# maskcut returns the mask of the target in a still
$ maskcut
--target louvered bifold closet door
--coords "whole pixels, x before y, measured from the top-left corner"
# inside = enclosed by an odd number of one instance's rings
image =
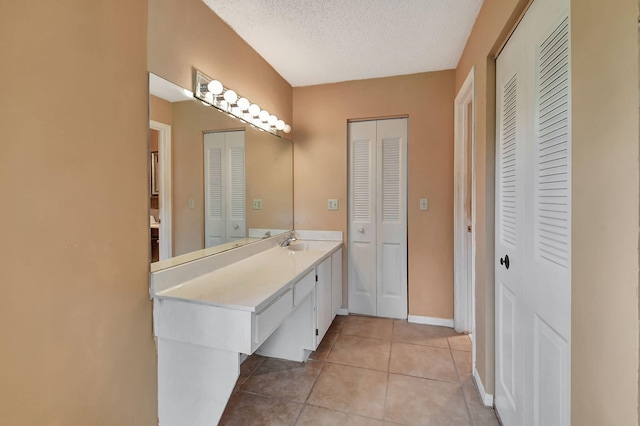
[[[497,60],[496,75],[497,136],[496,147],[496,178],[495,277],[496,383],[495,404],[505,425],[521,425],[524,417],[524,335],[517,331],[526,328],[525,284],[523,278],[523,262],[525,257],[525,219],[524,215],[525,199],[526,104],[529,97],[526,88],[527,73],[522,46],[525,40],[521,32],[516,31]]]
[[[376,250],[376,160],[377,156],[376,141],[376,121],[364,121],[349,123],[349,148],[350,164],[349,211],[348,256],[349,260],[348,273],[348,291],[349,311],[353,313],[376,316],[377,305]]]
[[[564,2],[555,2],[541,14],[560,17],[537,34],[535,86],[535,141],[532,154],[533,172],[533,253],[529,256],[532,260],[528,274],[532,278],[530,299],[533,310],[533,337],[531,358],[532,372],[532,417],[534,425],[570,425],[570,346],[571,324],[571,183],[570,68],[570,41],[568,7]]]
[[[377,316],[405,319],[407,315],[407,271],[406,200],[407,176],[406,172],[407,128],[405,119],[395,119],[393,120],[378,120],[377,125],[377,150],[378,154],[377,167],[377,186],[378,190],[377,213]]]
[[[227,170],[228,170],[227,185],[228,194],[227,198],[226,225],[227,242],[232,240],[243,239],[246,237],[246,217],[245,162],[245,131],[226,132]]]
[[[226,173],[226,167],[224,159],[225,155],[225,138],[224,133],[208,133],[204,135],[204,191],[205,239],[205,248],[218,245],[224,243],[226,239],[225,211],[226,211],[225,199]]]
[[[571,110],[570,21],[568,0],[534,0],[498,58],[496,66],[498,130],[496,174],[496,382],[495,406],[504,425],[567,426],[571,424],[571,270]],[[516,132],[515,216],[511,214],[509,144],[509,84],[517,73],[517,103],[523,105],[516,107],[517,123],[522,123],[525,132]],[[509,270],[502,262],[507,253],[510,257]]]

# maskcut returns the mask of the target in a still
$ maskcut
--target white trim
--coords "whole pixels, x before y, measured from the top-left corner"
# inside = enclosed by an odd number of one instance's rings
[[[160,179],[159,204],[160,227],[159,228],[159,260],[164,260],[172,257],[172,170],[171,166],[172,162],[171,157],[171,126],[150,119],[149,128],[159,131],[158,146],[159,159],[158,163]]]
[[[337,311],[337,315],[349,315],[349,313],[348,309],[342,308],[341,308]]]
[[[486,392],[478,371],[474,367],[473,372],[473,377],[481,400],[485,407],[493,407],[494,403],[494,396]]]
[[[448,319],[432,317],[420,316],[408,315],[408,322],[413,323],[420,324],[424,324],[438,326],[442,326],[452,328],[454,327],[454,319]]]
[[[475,323],[474,313],[475,297],[475,259],[476,211],[475,177],[476,172],[475,155],[475,109],[474,82],[475,66],[470,71],[455,99],[455,132],[454,161],[454,320],[456,332],[474,333]],[[465,202],[467,195],[466,183],[468,179],[467,171],[469,160],[471,164],[471,202],[472,206],[471,219],[471,247],[468,246],[466,229],[468,225],[465,208]],[[467,158],[467,142],[469,138],[469,131],[471,131],[471,158]],[[471,102],[471,129],[468,129],[468,106]],[[471,265],[468,264],[469,250],[471,250]],[[469,268],[471,269],[471,282],[468,282]]]

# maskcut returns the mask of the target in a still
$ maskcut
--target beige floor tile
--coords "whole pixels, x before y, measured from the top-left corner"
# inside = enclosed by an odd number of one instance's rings
[[[290,401],[304,403],[306,400],[324,364],[320,362],[311,360],[305,363],[284,360],[272,358],[266,358],[248,379],[239,389],[244,391],[277,398],[285,399]]]
[[[409,323],[403,320],[395,320],[393,330],[393,341],[445,348],[449,349],[448,337],[455,336],[455,332],[452,328],[420,324]]]
[[[472,376],[472,353],[467,351],[451,350],[451,353],[453,357],[455,366],[459,377],[460,383],[465,384],[469,384],[473,385]]]
[[[355,316],[349,315],[344,323],[340,332],[344,334],[381,339],[386,340],[390,340],[392,335],[393,320],[385,318],[378,318],[362,316]]]
[[[393,373],[450,382],[457,384],[459,381],[451,354],[451,350],[433,347],[394,342],[392,345],[390,367],[389,371]]]
[[[241,364],[240,369],[240,373],[238,381],[238,385],[244,383],[249,376],[256,370],[265,359],[265,358],[259,355],[254,354],[250,356]]]
[[[462,391],[458,384],[448,383],[412,377],[390,374],[387,395],[385,420],[391,421],[406,425],[453,426],[470,425],[469,416],[464,401]]]
[[[310,404],[340,411],[374,418],[381,419],[384,413],[384,404],[387,382],[387,373],[383,372],[335,364],[327,363],[316,383],[307,402]]]
[[[330,328],[327,332],[316,350],[309,355],[311,359],[321,360],[325,360],[327,357],[339,334],[339,332],[334,329]]]
[[[335,426],[339,425],[360,426],[373,426],[378,425],[382,426],[384,423],[379,420],[343,413],[325,408],[308,405],[306,405],[296,423],[299,426],[309,426],[313,425],[322,426]]]
[[[358,367],[373,369],[381,371],[388,371],[391,342],[383,340],[342,334],[341,333],[338,337],[326,359],[330,362]]]
[[[232,395],[230,400],[219,424],[222,425],[293,425],[303,406],[299,404],[242,392],[237,392]]]
[[[472,346],[471,339],[466,335],[456,335],[458,336],[449,337],[448,341],[451,349],[455,350],[472,351]]]
[[[478,394],[477,388],[473,385],[465,385],[462,386],[471,417],[473,426],[500,426],[500,425],[494,410],[490,407],[484,407]]]

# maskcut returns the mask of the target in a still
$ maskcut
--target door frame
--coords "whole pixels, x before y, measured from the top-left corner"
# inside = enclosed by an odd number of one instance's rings
[[[150,119],[149,128],[159,132],[158,145],[158,149],[159,155],[158,164],[160,180],[159,195],[159,215],[161,219],[159,229],[159,260],[164,260],[172,257],[172,189],[171,126]]]
[[[476,193],[475,189],[476,173],[475,110],[475,67],[473,67],[466,78],[455,99],[454,150],[454,327],[457,332],[475,333],[475,283],[476,247]],[[471,190],[471,245],[468,244],[466,227],[467,227],[465,204],[469,189]],[[471,164],[471,187],[467,189],[469,160]],[[468,149],[469,131],[471,138],[471,158],[467,158]],[[473,362],[475,366],[475,339],[472,338]],[[468,109],[471,104],[471,129],[468,128],[469,121]],[[470,251],[471,265],[467,264]],[[471,282],[467,279],[471,275]]]

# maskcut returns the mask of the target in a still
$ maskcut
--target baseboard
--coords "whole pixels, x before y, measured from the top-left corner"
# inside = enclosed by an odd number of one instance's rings
[[[342,308],[341,308],[337,311],[337,315],[348,315],[349,313],[348,309]]]
[[[438,326],[442,326],[452,328],[454,327],[454,319],[448,319],[431,317],[408,315],[408,322],[412,323],[432,325]]]
[[[494,398],[492,394],[488,394],[485,390],[481,379],[477,370],[474,367],[473,373],[473,377],[477,387],[479,394],[481,400],[486,407],[493,407],[493,400]]]

